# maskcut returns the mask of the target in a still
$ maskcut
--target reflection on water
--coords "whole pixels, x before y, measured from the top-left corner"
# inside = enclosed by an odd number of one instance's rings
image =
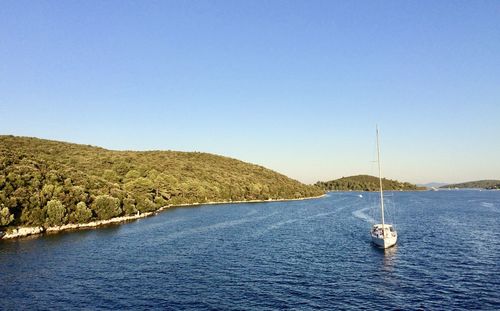
[[[397,244],[394,246],[385,249],[378,247],[372,243],[373,253],[373,257],[380,261],[382,265],[381,266],[382,271],[391,272],[393,271],[396,266],[397,262],[397,251],[398,247]]]
[[[382,250],[383,254],[383,270],[388,272],[392,272],[394,269],[396,264],[397,254],[397,250],[398,246],[396,244],[395,246]]]

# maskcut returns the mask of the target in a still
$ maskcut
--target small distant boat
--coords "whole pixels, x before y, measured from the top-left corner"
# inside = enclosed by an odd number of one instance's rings
[[[361,198],[364,196],[361,194],[357,195]]]
[[[384,202],[382,181],[381,164],[380,157],[379,134],[378,127],[376,128],[377,148],[377,152],[379,175],[380,202],[381,216],[381,224],[374,224],[371,230],[371,234],[372,242],[379,247],[385,249],[395,245],[397,241],[397,232],[394,227],[390,224],[385,224],[384,213]]]

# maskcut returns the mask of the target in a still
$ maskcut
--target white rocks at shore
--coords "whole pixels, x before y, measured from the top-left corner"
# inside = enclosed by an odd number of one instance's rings
[[[145,213],[129,216],[125,216],[112,218],[108,220],[102,220],[81,224],[66,224],[66,225],[50,227],[46,228],[46,232],[55,232],[64,230],[84,228],[88,228],[95,227],[103,225],[115,223],[119,223],[131,220],[147,217],[153,214],[152,212]]]
[[[61,231],[96,227],[104,225],[123,222],[146,217],[157,214],[166,209],[176,206],[194,206],[199,205],[222,204],[249,203],[274,202],[279,201],[289,201],[313,199],[323,197],[324,195],[314,197],[310,197],[294,199],[280,199],[258,200],[236,201],[209,202],[191,203],[172,205],[167,205],[160,208],[154,212],[149,212],[128,216],[117,217],[106,220],[101,220],[80,224],[67,224],[59,226],[54,226],[45,228],[41,226],[37,227],[18,227],[8,231],[2,236],[0,235],[0,239],[8,239],[24,237],[39,234],[46,232],[53,232],[53,233]]]
[[[15,238],[19,237],[23,237],[31,235],[43,233],[45,229],[42,227],[20,227],[18,228],[12,230],[12,231],[5,233],[5,235],[1,238],[4,239]]]
[[[112,218],[108,220],[102,220],[81,224],[69,224],[58,226],[54,226],[45,228],[40,226],[41,227],[20,227],[16,228],[11,231],[7,232],[1,239],[7,239],[23,237],[38,234],[45,232],[57,232],[66,230],[97,227],[103,225],[115,223],[119,223],[131,220],[147,217],[153,214],[152,212],[145,213],[129,216],[125,216]]]

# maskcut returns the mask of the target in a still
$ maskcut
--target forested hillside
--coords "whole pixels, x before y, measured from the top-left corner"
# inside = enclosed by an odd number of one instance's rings
[[[357,191],[379,191],[379,178],[374,176],[366,175],[355,175],[357,176],[344,177],[335,180],[324,182],[317,182],[316,185],[322,189],[329,191],[335,190],[340,191],[346,191],[350,190]],[[382,181],[384,190],[425,190],[425,187],[417,187],[416,185],[406,182],[402,182],[383,178]]]
[[[479,181],[474,181],[462,183],[454,184],[448,184],[444,186],[440,187],[441,188],[475,188],[496,189],[500,189],[500,180],[477,180]]]
[[[24,137],[0,136],[0,228],[15,225],[26,225],[49,226],[71,223],[84,223],[93,220],[101,220],[123,215],[132,215],[142,212],[154,211],[163,206],[197,202],[282,199],[288,199],[315,196],[323,193],[318,187],[308,186],[265,168],[229,158],[205,153],[191,152],[159,151],[138,152],[132,151],[113,151],[87,145],[82,145]]]

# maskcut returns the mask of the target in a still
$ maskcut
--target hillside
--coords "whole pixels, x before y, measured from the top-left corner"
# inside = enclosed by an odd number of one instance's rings
[[[357,176],[344,177],[335,180],[324,182],[318,182],[314,184],[324,190],[329,191],[335,190],[340,191],[346,191],[350,190],[357,191],[379,191],[379,178],[374,176],[366,175],[355,175]],[[415,185],[410,183],[387,179],[383,178],[382,181],[384,190],[424,190],[424,187],[418,187]]]
[[[0,136],[0,227],[17,225],[50,226],[72,223],[80,223],[145,212],[154,211],[165,205],[187,204],[197,202],[284,199],[300,198],[321,195],[322,191],[316,187],[306,185],[260,166],[221,156],[211,154],[194,152],[158,151],[139,152],[133,151],[113,151],[87,145],[82,145],[32,138],[9,136]]]
[[[500,180],[480,180],[478,181],[474,181],[462,183],[454,184],[450,184],[443,186],[439,187],[442,188],[461,188],[459,189],[466,188],[474,188],[495,189],[500,189]]]

